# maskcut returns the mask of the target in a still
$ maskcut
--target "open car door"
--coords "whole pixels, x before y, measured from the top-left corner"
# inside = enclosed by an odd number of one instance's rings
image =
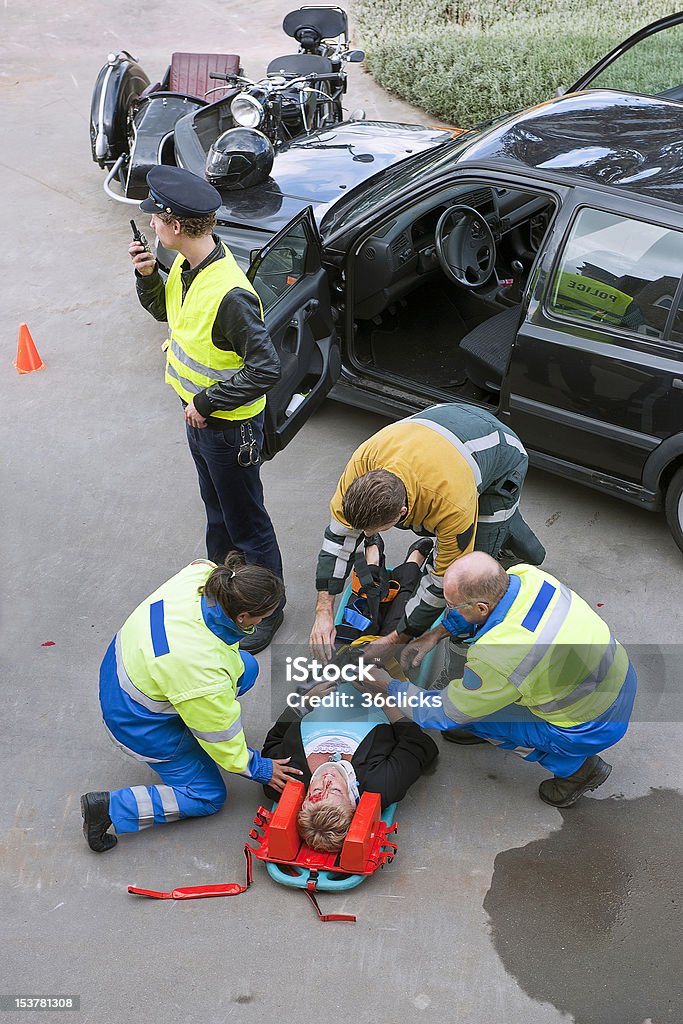
[[[571,93],[588,89],[611,89],[683,101],[683,12],[677,12],[652,23],[630,36],[599,61],[566,91]]]
[[[322,245],[312,210],[310,206],[284,227],[253,259],[247,275],[260,297],[264,308],[265,322],[281,360],[282,378],[267,394],[263,459],[270,459],[287,445],[312,413],[321,403],[339,377],[341,368],[340,348],[332,317],[328,278],[322,266]]]

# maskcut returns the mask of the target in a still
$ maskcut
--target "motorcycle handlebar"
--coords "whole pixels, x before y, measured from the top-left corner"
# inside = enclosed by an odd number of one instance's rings
[[[284,86],[288,87],[294,84],[317,81],[333,81],[338,80],[342,77],[341,73],[335,72],[331,73],[314,73],[288,78],[284,75],[273,73],[267,79],[280,78],[284,79]]]

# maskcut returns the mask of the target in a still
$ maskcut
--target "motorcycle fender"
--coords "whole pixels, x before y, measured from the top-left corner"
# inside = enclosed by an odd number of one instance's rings
[[[161,163],[174,163],[173,131],[178,121],[185,115],[190,114],[205,105],[200,101],[179,94],[169,93],[154,93],[141,104],[133,120],[133,132],[125,186],[126,197],[134,199],[144,199],[148,193],[146,176],[151,167]]]
[[[111,167],[120,156],[128,151],[128,116],[135,108],[142,93],[150,84],[149,78],[132,56],[125,51],[112,55],[99,72],[92,95],[90,114],[90,134],[92,159],[102,167]]]

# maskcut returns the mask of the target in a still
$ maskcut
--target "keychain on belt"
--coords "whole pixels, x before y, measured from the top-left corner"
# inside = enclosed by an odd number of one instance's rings
[[[260,454],[257,442],[255,440],[251,423],[240,423],[241,442],[237,458],[238,465],[242,467],[255,466],[259,464],[260,460]]]

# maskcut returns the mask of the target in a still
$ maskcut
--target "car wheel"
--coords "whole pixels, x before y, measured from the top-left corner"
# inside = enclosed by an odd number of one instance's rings
[[[683,465],[674,474],[668,486],[665,501],[665,514],[669,528],[678,547],[683,551]]]

